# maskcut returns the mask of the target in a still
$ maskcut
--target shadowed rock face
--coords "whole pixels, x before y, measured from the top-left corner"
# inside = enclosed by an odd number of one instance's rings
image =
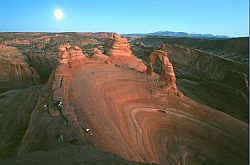
[[[35,70],[27,64],[27,57],[23,56],[21,52],[16,48],[2,45],[0,45],[0,84],[1,88],[6,89],[11,89],[27,87],[34,85],[39,83],[40,79],[40,78]]]
[[[45,84],[48,80],[50,75],[55,68],[56,68],[57,64],[57,55],[54,54],[54,52],[50,53],[46,53],[40,52],[38,53],[29,53],[27,54],[28,60],[29,65],[33,67],[37,72],[39,75],[41,79],[41,83]]]
[[[1,94],[0,97],[0,127],[1,131],[0,136],[0,159],[1,159],[8,156],[15,156],[18,149],[18,147],[21,143],[22,138],[26,131],[29,123],[30,116],[34,109],[40,92],[42,88],[41,86],[36,86],[38,87],[33,87],[25,89],[17,89],[6,92]]]
[[[150,165],[150,164],[128,161],[122,158],[121,157],[110,153],[104,152],[99,151],[93,148],[90,148],[83,145],[62,144],[57,146],[53,148],[51,148],[45,151],[38,151],[30,153],[25,155],[13,157],[2,160],[0,160],[1,165],[25,165],[30,164],[43,165],[47,164],[60,165],[115,165]]]
[[[29,126],[24,136],[23,135],[22,143],[19,148],[18,154],[21,154],[38,149],[44,145],[57,142],[56,138],[61,134],[63,134],[66,141],[77,141],[83,144],[83,135],[82,131],[79,127],[79,123],[76,116],[73,107],[69,103],[69,85],[71,82],[73,69],[74,70],[80,63],[84,64],[85,58],[86,58],[79,47],[67,44],[65,45],[61,45],[57,48],[59,49],[58,56],[58,65],[56,69],[50,78],[46,86],[43,90],[39,98],[36,108],[35,108],[31,117]],[[63,107],[58,108],[58,102],[63,102]],[[43,108],[45,104],[48,107],[47,110]],[[44,138],[44,133],[47,135]]]

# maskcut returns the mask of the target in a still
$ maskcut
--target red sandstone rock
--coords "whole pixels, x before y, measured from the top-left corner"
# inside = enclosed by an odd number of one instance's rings
[[[129,45],[127,40],[126,38],[122,38],[121,36],[117,34],[113,34],[113,39],[114,39],[111,50],[107,53],[112,57],[110,58],[117,59],[128,59],[132,57],[132,54],[130,45]]]
[[[92,63],[85,65],[82,61],[79,65],[75,65],[71,68],[67,67],[59,67],[65,63],[60,63],[57,69],[48,83],[46,88],[43,93],[49,93],[52,89],[52,95],[47,98],[40,98],[38,103],[31,116],[30,123],[19,148],[19,154],[39,149],[39,146],[54,145],[58,143],[56,136],[59,133],[63,133],[65,137],[65,143],[75,139],[79,142],[84,143],[91,144],[97,149],[114,153],[119,155],[128,160],[166,164],[188,164],[192,162],[199,164],[203,161],[209,163],[216,162],[239,164],[244,164],[248,159],[247,148],[248,138],[248,128],[247,124],[225,114],[197,103],[187,98],[180,99],[163,91],[160,84],[150,80],[147,75],[124,67],[119,67],[98,63]],[[42,108],[45,102],[49,102],[50,99],[63,101],[62,113],[55,120],[55,116],[48,117],[47,113]],[[65,127],[59,119],[62,114],[69,122],[69,126]],[[93,134],[89,137],[84,130],[89,127]],[[126,65],[123,60],[116,60],[121,66]],[[163,64],[168,65],[167,60],[163,59]]]
[[[72,46],[68,44],[64,45],[61,45],[58,47],[59,51],[59,62],[60,64],[64,64],[68,66],[68,67],[72,67],[72,63],[78,63],[86,58],[81,49],[77,46]]]
[[[39,37],[39,40],[43,40],[41,41],[47,43],[51,41],[51,40],[50,36],[46,35]]]
[[[57,135],[61,133],[64,135],[66,144],[76,139],[82,143],[88,143],[82,139],[91,141],[88,144],[100,150],[116,153],[129,160],[145,162],[152,162],[164,164],[247,164],[248,160],[248,124],[226,114],[193,101],[188,98],[180,99],[163,91],[159,82],[151,81],[152,78],[136,70],[144,64],[138,59],[133,56],[128,59],[119,59],[113,60],[113,65],[107,65],[99,63],[84,63],[85,57],[76,55],[77,53],[82,55],[79,47],[74,47],[69,45],[65,45],[59,48],[59,64],[40,96],[36,104],[33,103],[37,100],[31,101],[35,107],[30,118],[29,125],[23,138],[19,150],[19,154],[58,145]],[[177,90],[175,83],[175,78],[173,68],[167,57],[163,55],[158,56],[153,55],[152,62],[157,58],[161,58],[163,71],[162,78],[168,83],[167,90],[173,92]],[[56,107],[52,101],[63,101],[64,105],[62,108],[61,113],[57,111]],[[93,134],[87,137],[83,130],[90,128]],[[2,142],[1,146],[8,146],[7,136]],[[48,104],[48,112],[43,109],[44,104]],[[152,65],[148,70],[149,74],[153,72]],[[6,114],[2,113],[1,115],[7,120]],[[68,128],[64,124],[66,119],[68,122]],[[18,106],[15,99],[14,107]],[[7,96],[1,95],[0,99]],[[116,39],[121,39],[118,35]],[[97,54],[101,52],[96,50]],[[8,101],[8,98],[2,102]]]
[[[26,87],[37,84],[40,82],[40,78],[35,70],[27,64],[27,57],[22,55],[22,54],[17,48],[13,47],[0,45],[0,88],[5,88],[9,89],[22,87]]]
[[[92,59],[99,61],[104,62],[106,61],[106,62],[110,61],[110,57],[107,56],[102,53],[98,48],[94,48],[93,50],[94,54],[91,56],[91,60]]]
[[[178,96],[183,97],[181,93],[181,92],[178,91],[176,84],[176,79],[172,64],[171,63],[168,58],[167,53],[167,52],[159,50],[156,50],[152,52],[149,57],[150,58],[150,62],[147,68],[147,74],[148,72],[151,76],[153,73],[153,65],[155,62],[157,58],[161,61],[162,69],[162,71],[160,79],[166,81],[166,85],[164,86],[164,90],[165,90],[170,93],[176,93]]]
[[[5,44],[6,45],[30,45],[30,40],[26,39],[22,40],[16,39],[14,39],[10,41],[6,41]]]

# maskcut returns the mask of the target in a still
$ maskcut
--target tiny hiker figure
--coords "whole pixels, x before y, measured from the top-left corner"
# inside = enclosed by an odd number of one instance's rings
[[[64,102],[60,101],[57,103],[57,107],[60,111],[62,106],[63,106],[63,103]]]
[[[86,135],[91,136],[93,136],[93,132],[89,130],[91,129],[87,128],[85,129]]]
[[[63,134],[60,134],[59,137],[59,144],[62,144],[64,139],[64,138]]]
[[[48,108],[47,104],[46,103],[44,106],[43,105],[45,112]]]

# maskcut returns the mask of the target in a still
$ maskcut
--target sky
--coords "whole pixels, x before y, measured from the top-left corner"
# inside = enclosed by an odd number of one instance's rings
[[[249,36],[249,4],[248,0],[119,0],[32,0],[1,0],[0,9],[0,32],[116,32],[121,34],[128,33],[147,33],[159,31],[169,31],[195,33],[222,35],[226,35],[232,37]],[[62,20],[57,20],[53,13],[59,8],[63,10],[64,16]]]

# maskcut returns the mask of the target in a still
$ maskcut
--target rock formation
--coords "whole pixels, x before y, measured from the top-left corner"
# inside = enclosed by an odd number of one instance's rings
[[[113,41],[114,39],[112,46],[112,47],[108,54],[109,54],[111,58],[116,59],[128,59],[132,57],[132,54],[130,45],[129,45],[127,40],[126,38],[122,38],[121,36],[117,34],[113,34]]]
[[[139,59],[132,54],[131,47],[126,38],[123,38],[119,35],[114,33],[113,36],[113,40],[109,40],[107,45],[106,46],[106,47],[110,47],[110,49],[107,54],[111,57],[112,60],[116,63],[121,66],[124,65],[130,68],[132,68],[138,71],[142,72],[146,70],[146,66],[145,65],[142,61],[143,60]]]
[[[89,63],[85,64],[84,62],[73,64],[79,60],[72,61],[72,68],[63,59],[71,58],[67,56],[62,59],[43,92],[31,116],[30,122],[19,149],[19,154],[50,147],[58,143],[56,135],[63,134],[65,138],[65,142],[75,142],[90,145],[100,150],[117,154],[128,160],[152,163],[171,164],[189,164],[193,162],[197,164],[213,164],[214,161],[218,164],[244,164],[248,159],[248,139],[248,129],[247,124],[240,121],[225,114],[197,103],[186,98],[181,99],[163,91],[160,84],[150,80],[146,74],[123,67],[117,67],[111,64]],[[57,108],[54,104],[53,101],[62,101],[64,104],[60,112],[56,113]],[[43,109],[43,104],[48,104],[49,109],[48,112]],[[91,134],[85,133],[86,128],[90,128]],[[164,63],[166,66],[166,58]]]
[[[110,57],[107,56],[102,53],[98,48],[94,48],[93,51],[94,53],[91,57],[91,59],[103,62],[107,61],[106,62],[110,61]]]
[[[63,134],[64,136],[64,142],[69,142],[74,141],[78,143],[83,142],[84,138],[83,131],[80,126],[76,115],[74,111],[74,107],[70,105],[69,98],[69,88],[71,83],[72,77],[72,73],[79,64],[84,64],[85,57],[81,49],[77,46],[72,46],[68,44],[64,45],[60,45],[58,48],[59,50],[58,54],[59,62],[57,68],[51,76],[45,88],[44,88],[30,120],[29,126],[22,140],[22,143],[18,150],[18,154],[22,154],[35,149],[38,149],[30,143],[36,143],[36,147],[44,143],[44,141],[52,141],[52,144],[55,144],[56,139],[58,135]],[[48,127],[41,129],[46,132],[47,137],[43,141],[39,141],[40,131],[33,128],[38,128],[41,123],[48,125]],[[63,107],[58,107],[58,101],[63,103]],[[37,122],[37,117],[42,118],[38,120],[41,122]],[[46,105],[46,110],[44,109],[44,105]]]
[[[35,70],[27,64],[27,57],[23,55],[22,54],[17,48],[8,46],[0,45],[0,88],[3,89],[10,89],[26,87],[37,84],[39,84],[40,80],[40,78]]]
[[[178,94],[178,90],[175,83],[176,80],[172,65],[169,61],[164,51],[159,51],[151,56],[150,63],[147,70],[149,74],[153,74],[153,66],[155,59],[159,58],[162,63],[161,81],[155,81],[155,77],[145,75],[146,68],[142,61],[131,54],[129,58],[122,55],[123,50],[127,54],[131,53],[131,49],[122,49],[121,53],[122,59],[109,57],[110,63],[99,62],[95,57],[104,57],[99,50],[95,49],[95,55],[90,58],[85,57],[80,48],[73,43],[58,46],[56,42],[48,49],[58,53],[57,65],[46,84],[39,86],[7,92],[0,95],[0,142],[0,158],[18,153],[18,157],[12,157],[5,161],[0,160],[0,165],[15,164],[32,164],[35,157],[44,158],[39,164],[51,164],[55,161],[60,164],[84,164],[92,163],[103,164],[103,157],[96,156],[100,154],[106,157],[103,151],[118,155],[127,160],[139,162],[164,164],[165,165],[216,164],[247,164],[249,159],[248,150],[248,123],[222,112],[192,100],[188,97],[179,98],[165,91]],[[227,68],[232,68],[232,63],[217,63],[216,68],[213,63],[209,67],[203,64],[210,64],[209,58],[195,54],[190,50],[186,55],[182,48],[168,49],[170,45],[166,45],[169,54],[173,52],[169,57],[176,71],[184,71],[190,75],[204,75],[209,78],[213,76],[219,78],[228,83],[227,88],[225,83],[215,81],[191,82],[196,84],[190,91],[196,91],[199,98],[207,96],[211,89],[206,87],[213,87],[214,95],[220,95],[224,90],[237,97],[230,102],[239,102],[240,94],[244,94],[248,89],[247,74],[242,74],[236,70],[238,66],[234,65],[232,70],[237,71],[236,73],[229,72],[225,75]],[[107,164],[122,164],[111,159]],[[63,135],[63,144],[59,144],[57,139]],[[64,39],[64,34],[60,34],[57,41]],[[91,45],[91,49],[103,45],[99,44]],[[182,85],[185,81],[179,81],[178,88]],[[226,95],[222,99],[227,99],[231,97]],[[248,111],[245,112],[244,116],[248,116]],[[77,163],[71,163],[72,158]],[[84,162],[81,158],[89,159]],[[72,33],[66,34],[71,37]],[[121,56],[119,52],[116,56]],[[197,58],[188,58],[193,56]]]
[[[64,45],[60,45],[59,48],[59,63],[61,64],[65,64],[65,66],[72,67],[72,63],[74,62],[75,63],[77,62],[78,63],[83,60],[84,60],[85,56],[82,51],[78,46],[72,46],[68,44]]]
[[[156,59],[159,59],[161,61],[162,69],[161,75],[160,79],[165,81],[166,83],[165,87],[164,85],[164,90],[165,90],[170,93],[175,93],[179,95],[183,95],[177,89],[176,83],[176,79],[172,64],[171,63],[168,58],[167,53],[167,52],[159,50],[156,50],[152,52],[149,57],[150,59],[149,65],[148,65],[147,69],[147,73],[151,75],[153,74],[153,65],[156,61]]]
[[[248,79],[249,75],[248,70],[248,66],[239,64],[229,60],[221,58],[217,56],[207,53],[199,51],[193,49],[189,49],[179,45],[166,45],[170,60],[173,64],[176,75],[180,77],[180,82],[177,81],[178,86],[183,92],[186,96],[218,110],[224,112],[244,121],[248,122],[248,109],[249,105],[248,98]]]
[[[41,79],[41,83],[45,83],[48,81],[49,77],[54,69],[56,68],[58,60],[57,58],[58,54],[53,52],[46,53],[44,52],[36,52],[34,53],[29,53],[27,54],[28,60],[29,65],[33,67],[37,72],[39,75]]]

